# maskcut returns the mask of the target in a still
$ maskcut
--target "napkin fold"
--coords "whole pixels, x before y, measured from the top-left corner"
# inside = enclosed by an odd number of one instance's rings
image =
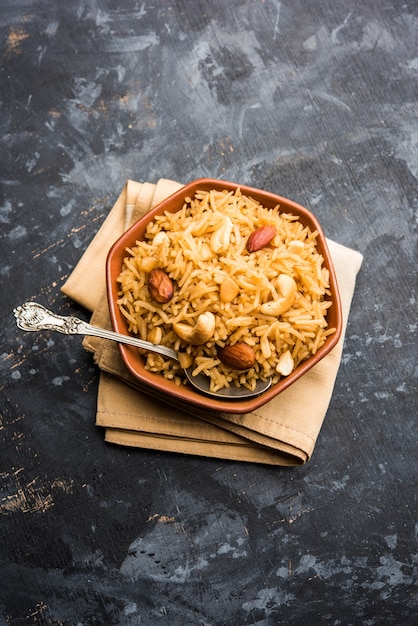
[[[301,465],[311,458],[332,394],[341,359],[346,327],[356,280],[363,258],[360,253],[327,239],[339,286],[343,313],[343,329],[339,342],[332,351],[300,379],[275,398],[255,411],[244,415],[203,410],[172,399],[144,386],[125,367],[118,348],[114,342],[94,337],[86,337],[83,342],[85,348],[93,353],[93,357],[100,370],[97,404],[96,425],[105,428],[105,440],[114,444],[217,458],[284,466]],[[106,292],[105,265],[107,254],[111,246],[128,227],[163,199],[181,188],[181,183],[163,178],[155,184],[128,180],[115,204],[86,251],[62,287],[62,292],[90,311],[92,324],[106,328],[111,328]]]

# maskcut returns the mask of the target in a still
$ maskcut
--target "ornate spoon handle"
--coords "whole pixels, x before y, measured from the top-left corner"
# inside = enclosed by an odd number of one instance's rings
[[[134,346],[162,354],[170,358],[179,360],[178,354],[173,350],[165,346],[155,344],[115,332],[93,326],[73,316],[61,316],[52,312],[36,302],[27,302],[13,310],[17,326],[21,329],[27,331],[52,330],[68,335],[75,334],[95,336]],[[214,392],[210,391],[209,380],[205,374],[201,373],[196,376],[192,375],[194,366],[184,369],[185,374],[191,385],[206,395],[210,395],[218,398],[233,399],[239,399],[257,396],[270,387],[272,379],[265,381],[258,381],[255,390],[251,391],[242,386],[237,387],[233,386]]]
[[[153,343],[104,329],[93,326],[85,322],[74,316],[61,316],[52,312],[36,302],[28,302],[14,309],[14,313],[17,326],[21,329],[27,331],[52,330],[68,335],[77,334],[95,336],[123,343],[162,354],[170,358],[178,359],[177,353],[173,350],[165,346],[153,344]]]

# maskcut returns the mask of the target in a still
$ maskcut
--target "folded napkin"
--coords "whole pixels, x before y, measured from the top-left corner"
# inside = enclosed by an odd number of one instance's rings
[[[362,257],[360,253],[327,239],[336,272],[341,296],[344,321],[342,335],[336,347],[304,376],[270,402],[253,412],[242,415],[208,411],[177,402],[143,386],[125,367],[116,344],[107,340],[87,336],[83,343],[87,350],[91,351],[100,370],[97,407],[96,424],[105,429],[105,440],[116,444],[211,457],[286,466],[303,464],[310,459],[330,401],[341,358],[347,319],[355,286],[356,276],[361,266]],[[128,181],[114,206],[62,289],[65,294],[92,312],[91,324],[111,329],[106,293],[105,274],[106,256],[112,244],[129,226],[162,200],[183,186],[175,181],[160,179],[156,184]]]

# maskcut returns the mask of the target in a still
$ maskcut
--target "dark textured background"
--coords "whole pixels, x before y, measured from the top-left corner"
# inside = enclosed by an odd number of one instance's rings
[[[417,614],[416,347],[417,314],[416,235],[418,156],[418,6],[416,0],[131,0],[2,0],[0,7],[1,66],[0,77],[1,171],[0,227],[1,280],[0,623],[15,625],[273,626],[280,624],[410,626]],[[63,314],[88,315],[59,292],[128,178],[156,182],[161,176],[185,182],[202,176],[217,177],[267,189],[304,204],[317,215],[328,237],[359,250],[364,256],[351,311],[343,357],[332,401],[310,463],[300,468],[283,469],[109,446],[94,423],[98,372],[79,340],[49,333],[26,334],[16,329],[11,309],[32,298]]]

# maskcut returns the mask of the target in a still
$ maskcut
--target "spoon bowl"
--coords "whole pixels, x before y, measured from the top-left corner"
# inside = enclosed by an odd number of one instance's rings
[[[179,361],[179,354],[170,348],[116,332],[93,326],[74,316],[62,316],[54,313],[38,303],[34,302],[27,302],[13,310],[17,326],[22,330],[28,331],[53,330],[68,335],[76,334],[94,336],[114,341],[161,354],[165,356]],[[271,380],[258,382],[254,390],[250,390],[242,386],[225,388],[215,392],[210,391],[210,382],[208,377],[203,374],[193,375],[194,366],[192,366],[184,370],[186,376],[190,384],[201,393],[211,397],[232,400],[240,400],[255,397],[261,394],[271,386]]]

